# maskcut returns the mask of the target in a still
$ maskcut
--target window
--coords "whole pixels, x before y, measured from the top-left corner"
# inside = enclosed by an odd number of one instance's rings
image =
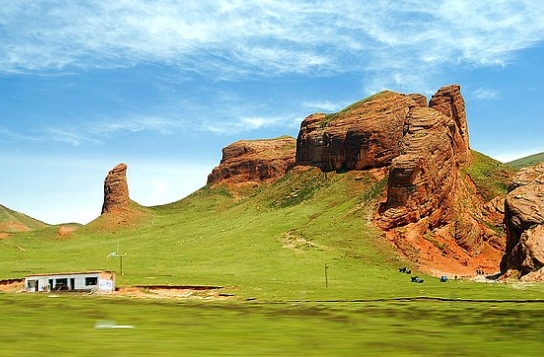
[[[66,278],[59,278],[55,279],[55,289],[59,289],[64,290],[68,289],[68,279]]]
[[[85,280],[85,284],[86,286],[97,285],[98,281],[98,278],[96,277],[86,277]]]

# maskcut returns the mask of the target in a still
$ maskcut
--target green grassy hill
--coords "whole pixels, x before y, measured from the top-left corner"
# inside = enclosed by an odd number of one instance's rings
[[[368,222],[375,209],[371,201],[381,190],[385,182],[376,182],[364,173],[328,174],[313,169],[303,172],[292,172],[271,186],[264,186],[245,193],[247,197],[237,199],[224,187],[201,189],[182,201],[167,205],[145,209],[146,218],[132,224],[109,225],[99,219],[75,231],[70,238],[60,237],[54,228],[18,234],[15,238],[0,241],[0,245],[5,257],[0,263],[0,277],[19,277],[28,272],[68,271],[94,269],[106,269],[119,270],[119,261],[107,256],[116,249],[118,241],[120,253],[126,253],[123,263],[124,275],[119,277],[119,284],[157,284],[220,285],[244,290],[243,295],[265,295],[271,298],[278,297],[304,298],[325,287],[324,270],[327,263],[329,284],[351,289],[372,289],[362,283],[368,276],[402,280],[408,277],[390,273],[396,268],[395,254],[386,242],[380,239],[380,233]]]
[[[4,206],[0,205],[0,232],[10,233],[24,231],[40,229],[44,228],[48,225],[26,215],[12,210]]]
[[[544,162],[544,153],[538,153],[540,154],[536,154],[523,158],[509,162],[507,164],[513,167],[518,169],[534,165],[539,163]]]
[[[378,181],[366,172],[323,173],[316,169],[304,170],[295,169],[273,184],[256,188],[234,189],[227,187],[204,188],[179,202],[157,207],[142,207],[133,202],[131,211],[119,218],[104,216],[66,235],[59,234],[59,226],[17,233],[0,240],[0,279],[21,277],[29,273],[106,269],[118,271],[118,285],[222,285],[221,293],[229,296],[226,301],[176,298],[151,299],[152,290],[143,298],[78,294],[12,294],[0,292],[0,349],[13,356],[61,356],[111,354],[118,356],[300,356],[355,356],[366,355],[395,356],[480,355],[509,356],[513,355],[540,356],[544,347],[540,334],[543,288],[540,284],[489,284],[458,280],[444,282],[426,275],[424,284],[411,283],[409,275],[397,272],[400,266],[414,267],[399,258],[380,232],[370,222],[387,180]],[[477,155],[473,166],[466,170],[479,186],[486,181],[498,181],[478,188],[491,196],[503,192],[503,182],[509,174],[508,168],[483,155]],[[105,322],[135,328],[103,329],[95,327]],[[123,255],[123,275],[120,274],[120,259],[107,256],[117,250]]]
[[[458,295],[460,290],[445,292],[437,280],[423,286],[409,283],[409,276],[398,273],[397,267],[411,264],[402,260],[371,222],[387,179],[376,181],[368,172],[323,173],[316,169],[292,171],[274,184],[237,191],[226,187],[204,188],[180,201],[162,206],[145,208],[133,203],[134,216],[116,221],[104,216],[66,236],[59,234],[58,227],[48,227],[39,231],[24,232],[0,241],[3,258],[0,262],[0,278],[21,277],[28,273],[52,272],[106,269],[120,271],[120,260],[108,256],[119,247],[119,253],[126,253],[123,262],[123,275],[118,275],[118,285],[144,285],[155,284],[224,286],[227,291],[244,298],[255,296],[268,299],[303,299],[338,298],[346,299],[424,295]],[[476,182],[485,182],[485,177],[493,177],[495,181],[504,180],[508,173],[503,165],[477,153],[474,165],[468,171]],[[481,190],[491,196],[501,193],[504,183],[499,182]]]

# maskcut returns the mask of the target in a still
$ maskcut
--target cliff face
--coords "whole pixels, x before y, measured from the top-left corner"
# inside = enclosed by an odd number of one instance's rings
[[[403,130],[410,109],[418,107],[422,104],[421,98],[392,92],[384,91],[364,100],[354,104],[335,114],[327,115],[321,113],[310,115],[302,122],[297,140],[296,161],[297,165],[306,165],[317,166],[324,171],[341,170],[359,170],[389,165],[393,159],[401,153]]]
[[[501,237],[484,222],[486,213],[483,199],[475,193],[475,184],[460,171],[472,163],[464,101],[459,85],[451,85],[439,89],[427,104],[425,97],[419,94],[408,95],[385,91],[354,104],[335,114],[312,114],[302,122],[297,141],[297,164],[317,166],[324,171],[339,170],[357,170],[388,166],[389,170],[386,198],[380,205],[374,222],[385,231],[387,236],[406,256],[421,263],[422,267],[437,270],[437,261],[443,260],[444,265],[456,265],[460,274],[473,273],[473,268],[484,268],[490,270],[497,266],[500,259]]]
[[[295,160],[295,149],[296,143],[294,138],[288,137],[282,137],[282,138],[267,140],[238,141],[224,148],[220,164],[214,168],[208,177],[207,184],[212,185],[221,182],[235,184],[253,183],[270,182],[281,178],[288,170],[294,166]]]
[[[433,225],[447,222],[452,219],[454,205],[458,195],[458,189],[461,182],[459,170],[460,166],[465,166],[471,161],[464,105],[459,86],[448,86],[440,89],[430,102],[430,107],[426,108],[417,107],[409,108],[406,116],[402,139],[400,143],[400,154],[393,159],[391,164],[387,189],[387,200],[380,210],[380,224],[384,229],[419,221],[423,217],[432,216]]]
[[[104,184],[104,199],[101,214],[121,211],[130,207],[130,203],[128,185],[126,176],[127,170],[127,164],[121,163],[112,169],[106,176]]]
[[[225,183],[259,183],[278,179],[295,165],[317,167],[324,171],[362,170],[380,168],[389,173],[386,191],[375,216],[375,223],[384,230],[387,238],[408,258],[419,263],[420,268],[429,272],[455,272],[462,275],[471,274],[478,268],[492,271],[498,267],[505,241],[489,217],[501,216],[499,202],[486,204],[470,177],[461,172],[474,161],[470,150],[464,100],[458,85],[451,85],[439,89],[427,104],[427,100],[422,94],[403,94],[385,91],[353,104],[337,113],[331,114],[315,113],[303,120],[295,143],[293,138],[256,141],[239,141],[225,148],[221,162],[208,177],[208,184]]]
[[[501,264],[501,272],[510,275],[514,275],[526,281],[544,281],[544,163],[536,165],[522,170],[515,175],[505,202],[505,222],[507,229],[507,242],[506,251]]]
[[[469,166],[472,162],[464,103],[459,86],[454,85],[441,88],[431,99],[428,108],[411,108],[408,113],[401,148],[401,154],[392,160],[387,188],[387,197],[380,207],[377,218],[377,224],[388,233],[388,237],[408,256],[430,270],[439,270],[441,265],[462,274],[473,274],[476,268],[492,271],[496,271],[504,240],[499,231],[491,229],[493,222],[488,222],[489,213],[482,197],[477,194],[476,186],[469,177],[462,174],[461,170]],[[404,227],[405,233],[401,235],[395,228]]]

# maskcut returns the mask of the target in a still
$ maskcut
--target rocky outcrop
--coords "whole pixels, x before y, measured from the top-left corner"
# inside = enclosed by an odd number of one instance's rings
[[[448,269],[464,274],[473,274],[476,267],[487,271],[496,270],[504,244],[504,240],[497,223],[490,221],[489,213],[493,209],[493,218],[501,208],[499,199],[487,205],[479,194],[476,186],[469,176],[462,173],[462,169],[468,167],[473,160],[470,148],[464,102],[458,85],[451,85],[440,89],[431,99],[427,108],[416,107],[410,109],[406,117],[404,134],[401,144],[401,154],[393,159],[389,171],[386,200],[380,206],[377,219],[378,225],[389,233],[390,239],[408,255],[421,263],[422,267],[432,268],[437,265],[437,260],[446,257]],[[398,234],[397,227],[402,227],[406,234]],[[408,236],[410,240],[410,247],[406,247],[405,241]]]
[[[387,200],[380,210],[380,224],[384,229],[419,221],[423,217],[431,216],[430,225],[436,226],[450,222],[453,216],[455,203],[459,195],[459,185],[462,184],[459,170],[459,166],[466,166],[471,160],[464,104],[458,85],[441,88],[432,98],[428,108],[415,107],[409,109],[406,118],[400,148],[400,154],[392,162],[389,173]]]
[[[126,176],[127,170],[127,165],[123,163],[119,164],[110,171],[105,179],[104,186],[104,199],[101,214],[121,211],[129,208],[130,204],[128,185]]]
[[[432,216],[431,224],[436,226],[452,219],[455,194],[460,181],[459,167],[469,165],[471,159],[464,103],[458,84],[441,88],[432,98],[427,108],[426,98],[419,94],[402,94],[389,91],[382,92],[354,104],[337,113],[328,115],[319,113],[308,116],[302,123],[297,140],[296,161],[298,165],[317,166],[324,171],[339,170],[359,170],[390,166],[387,199],[380,211],[380,226],[385,229],[416,222],[425,217]]]
[[[306,165],[317,166],[324,171],[343,170],[359,170],[389,165],[393,159],[401,154],[402,138],[404,134],[407,116],[411,109],[419,107],[427,101],[420,95],[406,95],[389,91],[384,91],[354,104],[337,113],[328,115],[321,113],[311,115],[302,121],[297,141],[296,161],[298,165]]]
[[[463,165],[468,165],[471,161],[468,133],[468,127],[466,118],[465,105],[464,100],[461,94],[459,85],[451,85],[440,88],[437,92],[431,99],[428,106],[438,111],[450,118],[449,126],[450,132],[453,142],[454,151],[458,162]]]
[[[220,164],[212,170],[208,177],[207,183],[211,185],[219,183],[225,183],[238,184],[270,182],[281,178],[288,170],[294,166],[295,160],[295,150],[296,142],[294,138],[290,137],[282,137],[277,139],[265,140],[246,140],[238,141],[226,147],[222,151],[222,158]]]
[[[507,240],[506,251],[501,264],[501,272],[519,277],[527,281],[544,281],[544,162],[518,172],[514,177],[505,201],[505,222],[507,229]]]
[[[328,115],[319,113],[308,116],[302,123],[297,140],[297,164],[316,166],[324,171],[339,170],[360,170],[381,167],[390,169],[386,195],[378,210],[375,221],[379,227],[386,231],[386,236],[407,256],[430,266],[443,257],[445,262],[455,259],[465,275],[471,272],[473,266],[490,268],[498,265],[504,243],[500,236],[500,229],[493,230],[494,224],[486,221],[485,203],[471,179],[460,171],[472,164],[464,100],[458,85],[450,85],[439,89],[427,104],[427,99],[421,94],[403,94],[387,91],[382,92],[354,104],[337,113]],[[433,257],[431,250],[437,251]]]

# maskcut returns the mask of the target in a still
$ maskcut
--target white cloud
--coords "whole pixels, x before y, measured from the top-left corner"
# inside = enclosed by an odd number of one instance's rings
[[[107,135],[119,132],[131,132],[152,131],[164,134],[170,134],[173,132],[178,130],[184,126],[184,121],[177,119],[156,117],[152,116],[136,116],[128,115],[128,118],[119,120],[111,119],[103,119],[91,122],[86,125],[86,129],[90,134],[97,135]]]
[[[228,120],[223,121],[207,120],[203,121],[199,127],[200,131],[205,131],[220,135],[230,135],[266,128],[282,128],[295,127],[300,122],[300,118],[295,119],[291,116],[280,117],[278,116],[251,116],[247,117],[233,117]]]
[[[336,112],[340,110],[350,104],[350,103],[346,102],[342,101],[344,102],[337,103],[329,101],[321,101],[319,102],[303,102],[302,105],[303,108],[307,108],[316,112],[330,112],[328,113]]]
[[[33,136],[16,133],[9,129],[0,127],[0,143],[8,143],[22,141],[31,142],[35,142],[40,140],[38,138]]]
[[[383,0],[374,2],[336,1],[212,1],[138,0],[73,2],[28,0],[4,3],[0,18],[2,43],[0,47],[0,73],[54,70],[66,68],[94,68],[128,66],[140,63],[156,62],[178,67],[182,70],[224,79],[234,79],[243,76],[272,76],[287,73],[308,73],[326,75],[331,73],[364,72],[369,80],[398,88],[400,83],[394,76],[409,77],[415,72],[423,84],[445,66],[459,64],[474,66],[504,66],[514,59],[514,52],[534,45],[544,39],[544,8],[539,1],[494,1],[492,5],[482,1],[436,1],[432,2]],[[407,90],[419,89],[409,82]]]
[[[499,93],[498,91],[490,89],[479,88],[472,92],[472,93],[477,99],[486,100],[498,99]]]

